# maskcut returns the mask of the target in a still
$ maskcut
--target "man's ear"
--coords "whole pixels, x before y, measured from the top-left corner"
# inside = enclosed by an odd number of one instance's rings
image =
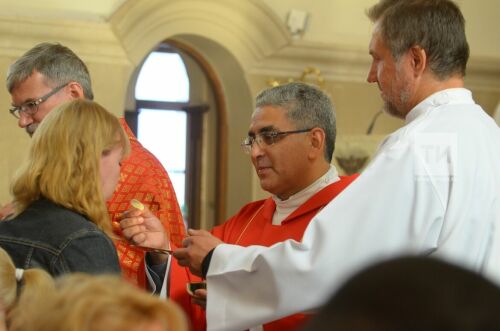
[[[73,81],[68,84],[68,86],[71,97],[76,98],[74,99],[81,98],[85,98],[83,87],[77,82]]]
[[[412,68],[415,76],[421,76],[426,69],[427,67],[427,55],[425,50],[421,47],[417,45],[414,45],[409,49],[409,53],[411,65]]]
[[[309,153],[309,157],[312,158],[323,157],[324,153],[325,145],[325,133],[323,129],[316,127],[311,130],[310,135],[310,141],[311,147]]]

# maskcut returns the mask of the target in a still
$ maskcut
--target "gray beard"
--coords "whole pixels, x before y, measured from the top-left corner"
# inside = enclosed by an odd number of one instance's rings
[[[392,102],[390,101],[384,101],[384,111],[390,115],[396,117],[404,119],[409,111],[407,108],[408,102],[410,98],[410,92],[407,85],[404,88],[399,95],[400,109]]]
[[[395,117],[401,117],[401,116],[398,110],[395,105],[392,102],[386,101],[385,100],[383,110],[388,114]]]

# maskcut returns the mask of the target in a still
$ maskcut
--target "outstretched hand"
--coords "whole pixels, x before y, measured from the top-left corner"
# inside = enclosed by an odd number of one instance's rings
[[[133,208],[125,212],[120,224],[124,237],[130,242],[135,245],[153,248],[162,249],[168,248],[168,234],[159,219],[146,207],[142,210]]]
[[[183,247],[174,251],[173,255],[178,261],[179,265],[189,267],[190,271],[195,275],[202,276],[201,267],[204,258],[211,250],[223,242],[219,239],[211,234],[211,233],[204,230],[198,230],[188,229],[188,235],[190,235],[183,240]]]

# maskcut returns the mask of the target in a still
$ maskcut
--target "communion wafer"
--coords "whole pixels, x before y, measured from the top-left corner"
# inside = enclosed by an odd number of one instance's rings
[[[139,200],[133,199],[130,201],[131,206],[139,210],[144,210],[144,206]]]

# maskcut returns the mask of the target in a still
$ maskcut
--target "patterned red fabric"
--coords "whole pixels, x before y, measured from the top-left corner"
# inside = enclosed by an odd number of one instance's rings
[[[181,211],[177,201],[173,186],[166,171],[156,157],[142,146],[127,125],[124,119],[119,119],[130,140],[131,148],[131,153],[129,157],[122,161],[120,180],[113,196],[108,202],[108,207],[114,234],[123,238],[119,223],[123,212],[130,209],[130,199],[137,199],[150,209],[162,222],[170,237],[170,241],[179,247],[185,235],[185,228]],[[124,278],[134,284],[146,289],[146,280],[144,266],[144,253],[123,240],[114,240]]]

